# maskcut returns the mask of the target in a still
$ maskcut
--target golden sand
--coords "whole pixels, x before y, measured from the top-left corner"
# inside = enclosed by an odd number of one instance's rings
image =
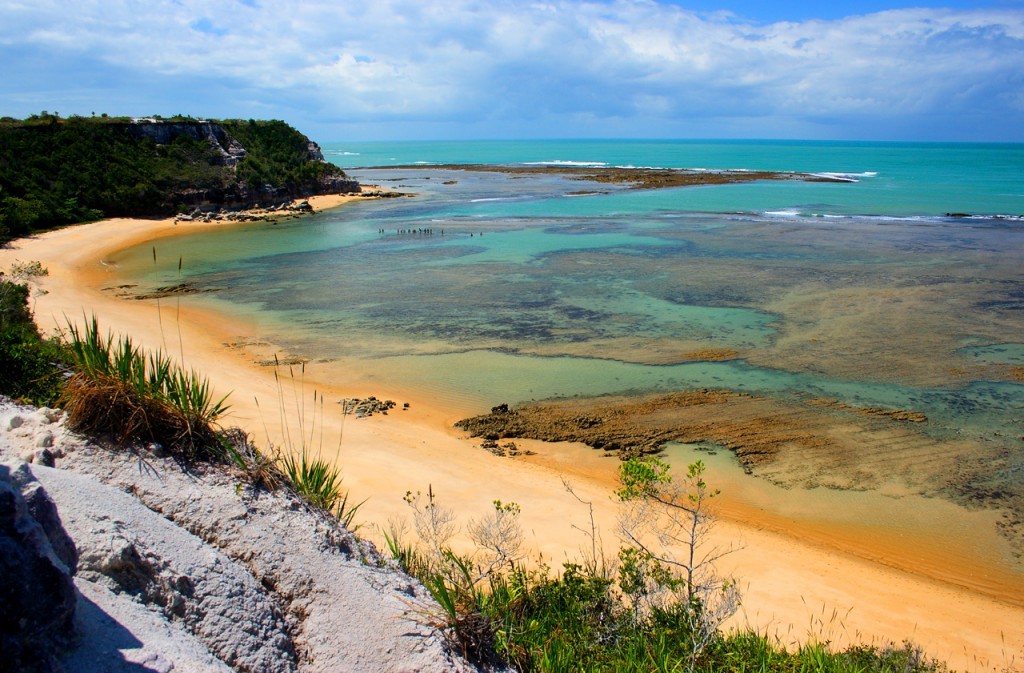
[[[726,494],[715,534],[723,541],[739,541],[743,547],[726,559],[722,569],[736,574],[745,590],[743,609],[737,620],[792,644],[816,638],[834,643],[913,640],[957,670],[997,670],[1024,662],[1024,583],[1019,575],[994,575],[993,585],[971,581],[978,570],[973,559],[962,559],[945,541],[912,531],[881,531],[853,520],[843,526],[779,512],[813,495],[800,489],[770,491],[771,485],[738,473],[711,474]],[[484,513],[494,499],[519,502],[529,547],[553,566],[576,557],[587,541],[574,526],[587,524],[587,509],[564,491],[563,478],[570,481],[578,495],[592,503],[607,546],[615,546],[615,505],[611,499],[617,462],[579,444],[517,441],[521,449],[536,450],[537,455],[515,459],[495,457],[452,428],[452,411],[436,407],[426,393],[383,385],[374,391],[348,389],[344,381],[317,379],[324,372],[313,363],[305,368],[303,386],[287,390],[288,417],[295,418],[292,394],[319,390],[329,401],[372,394],[410,403],[409,409],[363,419],[343,418],[337,404],[325,404],[324,447],[336,456],[354,500],[368,500],[360,511],[364,534],[379,541],[379,526],[407,513],[402,498],[406,491],[432,487],[442,502],[466,518]],[[102,261],[111,253],[147,241],[232,224],[114,219],[60,230],[16,242],[0,252],[0,269],[16,261],[39,260],[49,271],[34,295],[36,321],[47,331],[94,313],[104,328],[131,335],[145,346],[183,353],[188,365],[206,373],[219,392],[232,392],[229,423],[243,426],[262,444],[281,442],[280,388],[271,369],[253,363],[254,354],[273,355],[273,350],[249,325],[191,307],[188,301],[128,301],[100,288],[109,286],[112,272]],[[992,512],[966,513],[950,504],[936,504],[936,510],[964,520],[979,537],[978,544],[998,544]],[[323,197],[310,200],[315,208],[333,207],[358,197]]]

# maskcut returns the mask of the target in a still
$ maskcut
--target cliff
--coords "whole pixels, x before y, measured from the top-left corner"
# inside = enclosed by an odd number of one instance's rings
[[[347,671],[404,671],[469,673],[476,669],[449,650],[422,616],[439,609],[419,583],[386,563],[369,544],[359,541],[332,518],[311,509],[292,493],[245,488],[223,468],[197,466],[188,472],[154,446],[114,450],[63,429],[64,412],[18,406],[0,396],[0,550],[0,569],[5,579],[4,605],[14,609],[0,611],[0,640],[5,654],[0,669],[30,672],[126,673],[140,671],[308,673]]]
[[[325,161],[318,145],[282,121],[100,118],[62,118],[49,116],[24,120],[0,119],[0,241],[56,226],[108,217],[168,216],[184,211],[234,209],[273,205],[314,195],[359,192],[359,185],[336,166]]]
[[[128,123],[112,124],[110,128],[118,128],[129,135],[139,140],[147,139],[158,145],[168,145],[181,137],[186,137],[196,141],[205,141],[219,156],[221,165],[231,168],[236,167],[239,161],[245,158],[248,152],[236,139],[229,134],[221,123],[200,120],[188,121],[165,121],[151,118],[133,120]],[[318,159],[323,160],[322,154]]]

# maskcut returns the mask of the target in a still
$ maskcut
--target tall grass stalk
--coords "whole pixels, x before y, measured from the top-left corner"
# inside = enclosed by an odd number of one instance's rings
[[[275,461],[293,489],[309,503],[332,514],[350,530],[356,530],[355,518],[363,502],[352,504],[349,499],[349,492],[343,489],[341,471],[323,456],[325,424],[324,395],[314,389],[311,411],[307,418],[307,404],[304,393],[305,381],[305,362],[300,366],[298,378],[293,368],[289,367],[287,385],[291,393],[290,403],[280,371],[280,362],[276,354],[274,374],[278,405],[278,413],[283,436],[283,445],[277,449]],[[264,420],[264,428],[271,446],[270,434]],[[339,431],[338,450],[341,446],[341,431]]]

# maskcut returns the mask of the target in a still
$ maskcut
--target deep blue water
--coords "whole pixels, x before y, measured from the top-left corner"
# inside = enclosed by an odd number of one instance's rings
[[[841,174],[859,180],[855,188],[816,184],[797,184],[740,187],[729,191],[714,189],[694,190],[684,195],[658,195],[659,202],[668,200],[684,209],[714,212],[784,210],[825,214],[914,216],[965,213],[989,215],[1024,215],[1024,144],[909,143],[800,141],[548,141],[349,143],[324,143],[325,158],[345,168],[448,163],[512,164],[516,163],[661,167],[699,169],[747,169]]]

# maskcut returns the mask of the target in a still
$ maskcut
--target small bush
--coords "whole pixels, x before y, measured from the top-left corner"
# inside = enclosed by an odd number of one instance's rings
[[[341,486],[342,480],[340,470],[320,457],[313,458],[305,446],[299,454],[281,454],[277,461],[285,477],[294,490],[309,503],[332,514],[350,530],[355,530],[354,519],[362,503],[350,505],[348,492],[343,490]]]
[[[213,395],[208,380],[193,371],[186,371],[158,351],[147,355],[127,337],[101,336],[95,316],[83,329],[69,323],[69,345],[76,371],[67,382],[61,401],[68,414],[69,424],[73,429],[96,434],[109,434],[119,441],[153,441],[162,444],[174,455],[189,464],[196,461],[227,462],[230,458],[214,424],[227,409],[226,396],[217,400]]]
[[[701,673],[942,673],[948,669],[908,642],[901,647],[854,646],[840,652],[814,641],[792,652],[768,636],[747,630],[724,633],[717,622],[709,632],[704,597],[692,590],[700,573],[674,575],[656,563],[654,555],[638,546],[625,546],[618,568],[605,572],[592,558],[582,565],[567,562],[559,575],[548,568],[531,569],[513,558],[499,565],[488,562],[495,549],[505,549],[518,538],[516,520],[520,509],[495,501],[496,516],[486,517],[488,535],[473,534],[481,525],[471,525],[468,529],[477,545],[490,540],[490,547],[468,556],[457,556],[446,544],[456,531],[454,513],[439,504],[432,488],[424,501],[419,493],[407,493],[406,500],[413,510],[418,542],[407,545],[401,538],[406,526],[394,520],[385,536],[391,555],[405,571],[420,579],[440,607],[422,607],[419,620],[440,633],[462,654],[485,667],[503,660],[523,672],[568,673],[584,672],[637,673],[694,671]],[[665,496],[673,482],[667,465],[656,462],[626,464],[619,494],[625,498],[657,498],[675,507],[680,504],[699,516],[713,493],[703,481],[703,464],[694,464],[680,481],[682,498]],[[677,585],[676,600],[645,601],[638,611],[638,599],[650,586]],[[690,564],[690,570],[699,569],[702,562]],[[700,534],[685,539],[700,540]]]
[[[62,367],[68,361],[68,356],[58,340],[42,339],[34,323],[28,302],[30,289],[25,285],[0,279],[0,385],[0,393],[34,404],[50,406],[56,404],[60,396],[63,382]]]

